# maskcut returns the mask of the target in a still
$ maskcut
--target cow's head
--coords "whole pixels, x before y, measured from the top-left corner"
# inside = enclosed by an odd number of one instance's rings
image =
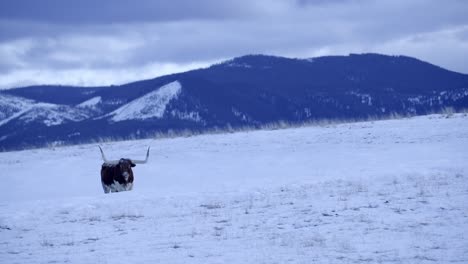
[[[131,161],[133,160],[129,159],[125,159],[123,158],[119,160],[118,165],[122,176],[127,180],[129,179],[127,178],[131,175],[132,171],[131,168],[136,166],[136,164]]]

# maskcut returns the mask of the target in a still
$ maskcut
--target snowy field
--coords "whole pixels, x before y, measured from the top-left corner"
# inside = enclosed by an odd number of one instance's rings
[[[406,119],[214,135],[169,139],[132,141],[102,144],[108,159],[126,157],[143,160],[147,146],[152,146],[149,164],[136,166],[134,191],[104,195],[100,182],[101,157],[97,145],[89,145],[0,153],[0,175],[3,187],[0,193],[0,263],[325,263],[468,263],[468,115],[458,114],[452,116],[436,115]]]

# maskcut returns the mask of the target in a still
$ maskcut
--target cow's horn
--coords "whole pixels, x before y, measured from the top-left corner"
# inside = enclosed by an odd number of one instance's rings
[[[118,162],[119,161],[113,160],[107,160],[101,147],[99,146],[98,146],[100,150],[102,157],[103,161],[108,164],[117,164]]]
[[[149,146],[146,154],[146,159],[144,160],[133,160],[132,158],[132,162],[135,164],[143,164],[147,163],[149,156],[150,147]]]

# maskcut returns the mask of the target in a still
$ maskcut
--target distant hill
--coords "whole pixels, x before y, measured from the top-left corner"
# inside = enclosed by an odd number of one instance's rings
[[[171,131],[192,130],[199,131],[247,126],[259,127],[272,122],[284,121],[294,123],[326,119],[356,119],[372,117],[381,118],[391,114],[418,115],[439,111],[447,106],[459,110],[468,108],[468,75],[454,72],[410,57],[373,54],[352,54],[348,56],[330,56],[307,59],[297,59],[260,55],[249,55],[233,59],[207,68],[117,86],[97,87],[93,88],[43,85],[0,91],[0,150],[9,150],[43,146],[49,144],[71,144],[98,141],[104,138],[143,138]]]

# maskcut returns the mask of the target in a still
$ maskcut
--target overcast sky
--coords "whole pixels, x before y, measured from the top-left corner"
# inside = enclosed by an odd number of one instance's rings
[[[327,55],[342,55],[371,52],[412,56],[454,71],[468,73],[468,1],[461,0],[236,0],[6,0],[0,0],[0,88],[8,88],[33,84],[67,84],[88,86],[118,84],[206,66],[227,59],[248,54],[266,54],[290,57],[305,58]]]

